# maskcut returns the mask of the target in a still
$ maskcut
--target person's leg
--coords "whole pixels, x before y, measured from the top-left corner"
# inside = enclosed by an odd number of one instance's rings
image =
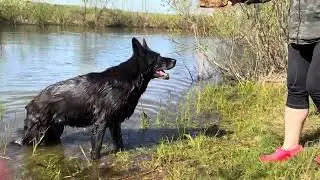
[[[320,43],[318,43],[315,47],[311,64],[309,69],[307,81],[307,89],[313,101],[317,108],[318,112],[320,112]],[[319,165],[320,163],[320,155],[317,155],[315,159],[315,160]]]
[[[282,148],[286,150],[296,147],[299,143],[300,136],[303,125],[306,118],[307,118],[309,106],[309,95],[307,89],[307,80],[310,64],[312,60],[313,53],[314,49],[314,44],[310,45],[303,45],[296,47],[291,47],[290,50],[288,64],[287,83],[288,93],[286,106],[285,111],[285,135],[284,142]]]
[[[311,62],[314,45],[289,45],[288,69],[287,76],[287,84],[288,92],[284,118],[285,120],[285,134],[284,141],[282,147],[278,149],[275,153],[268,155],[264,155],[260,157],[260,160],[265,161],[272,161],[285,160],[297,154],[303,148],[299,144],[299,140],[302,128],[305,120],[308,114],[309,103],[308,98],[308,93],[306,87],[306,81],[308,73],[310,62]]]
[[[317,108],[318,112],[320,112],[320,43],[317,43],[314,49],[312,60],[309,69],[308,74],[306,87],[308,92],[311,97],[312,101],[313,101]]]
[[[282,147],[282,149],[286,150],[290,150],[296,148],[299,144],[300,136],[304,123],[305,120],[308,114],[308,109],[296,109],[286,106],[285,109],[285,134],[284,141]]]

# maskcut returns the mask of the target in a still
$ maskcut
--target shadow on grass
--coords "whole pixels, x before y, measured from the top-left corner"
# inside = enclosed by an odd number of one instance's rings
[[[220,138],[221,137],[233,133],[226,130],[220,128],[216,125],[213,125],[207,128],[186,128],[182,129],[166,128],[159,128],[137,129],[122,129],[122,135],[124,143],[125,149],[126,150],[134,149],[140,147],[149,147],[160,143],[167,140],[170,142],[173,142],[177,140],[182,139],[184,134],[188,134],[194,137],[199,134],[203,134],[207,136]],[[89,129],[87,131],[77,132],[62,137],[62,144],[70,145],[75,144],[82,144],[90,141],[91,135]],[[104,140],[104,144],[109,144],[112,142],[111,137],[108,130],[106,132]]]
[[[301,137],[300,144],[304,145],[313,146],[313,144],[319,144],[320,140],[320,128],[310,133],[306,134]]]

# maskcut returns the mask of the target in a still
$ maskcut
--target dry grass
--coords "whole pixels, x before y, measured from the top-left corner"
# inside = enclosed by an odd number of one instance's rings
[[[200,52],[212,66],[218,67],[227,79],[235,80],[240,82],[250,80],[254,80],[269,79],[276,74],[279,75],[285,74],[287,66],[287,54],[288,26],[287,22],[289,7],[289,1],[271,1],[265,4],[249,5],[239,4],[233,7],[218,9],[210,16],[199,16],[195,17],[190,15],[189,11],[189,7],[185,5],[187,0],[167,0],[180,14],[180,16],[192,25],[194,35],[197,40],[197,46]]]

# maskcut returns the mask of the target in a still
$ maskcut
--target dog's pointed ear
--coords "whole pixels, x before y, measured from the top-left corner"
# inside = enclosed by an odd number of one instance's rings
[[[143,37],[143,47],[147,49],[150,49],[147,44],[145,39]]]
[[[143,55],[144,51],[143,53],[143,48],[139,41],[135,38],[132,38],[132,45],[133,51],[135,55]]]

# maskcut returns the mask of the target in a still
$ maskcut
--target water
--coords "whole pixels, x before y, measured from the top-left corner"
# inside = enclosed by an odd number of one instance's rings
[[[197,74],[195,70],[195,62],[196,56],[193,50],[182,48],[171,40],[172,36],[168,33],[118,29],[110,29],[97,32],[76,28],[64,28],[52,26],[44,30],[39,29],[34,26],[18,26],[17,28],[3,27],[0,28],[0,101],[5,108],[4,114],[0,128],[2,135],[6,129],[9,129],[9,138],[15,138],[21,136],[21,131],[25,114],[25,105],[41,90],[52,83],[86,73],[102,71],[107,68],[127,60],[132,55],[132,50],[131,41],[132,37],[136,37],[141,41],[143,36],[152,49],[161,53],[161,55],[171,57],[177,59],[177,63],[175,68],[169,71],[171,79],[167,81],[163,80],[152,80],[142,97],[132,117],[121,125],[124,130],[124,144],[128,147],[155,141],[163,134],[164,130],[159,130],[157,135],[151,132],[143,137],[139,134],[141,127],[140,116],[142,109],[142,103],[144,112],[154,121],[160,107],[165,110],[174,112],[179,99],[183,94],[192,84],[192,79],[190,75],[194,76]],[[89,143],[89,135],[86,128],[67,128],[62,137],[62,144],[67,147],[74,144]],[[192,45],[194,40],[192,36],[184,35],[179,36],[175,35],[174,40],[186,44]],[[170,107],[168,110],[168,102],[170,102]]]
[[[19,26],[14,29],[3,25],[0,29],[0,101],[5,109],[0,126],[0,137],[7,137],[9,141],[21,137],[26,104],[45,87],[55,82],[90,72],[98,72],[127,60],[132,54],[131,38],[136,36],[142,43],[142,38],[145,38],[150,48],[165,56],[177,59],[176,67],[169,71],[171,80],[152,80],[142,97],[132,117],[122,124],[124,145],[126,149],[151,145],[158,142],[163,138],[175,134],[178,130],[165,128],[157,128],[155,121],[160,108],[169,114],[176,114],[179,100],[192,85],[193,81],[199,73],[196,69],[196,60],[201,58],[192,50],[194,39],[191,35],[172,35],[164,32],[120,29],[108,29],[99,32],[72,27],[64,28],[52,26],[42,30],[34,26]],[[63,143],[56,149],[62,150],[66,156],[83,156],[79,146],[90,148],[90,128],[66,128],[61,138]],[[30,151],[22,148],[9,145],[6,153],[12,160],[10,161],[16,171],[23,166],[24,160]],[[151,120],[151,126],[146,130],[141,128],[141,116],[142,108]],[[110,136],[107,130],[104,144],[110,143]]]

